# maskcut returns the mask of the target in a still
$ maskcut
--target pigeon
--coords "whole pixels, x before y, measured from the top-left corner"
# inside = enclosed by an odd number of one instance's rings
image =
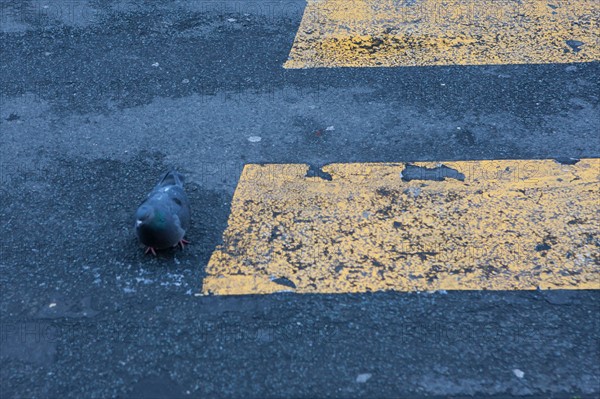
[[[135,214],[135,227],[138,238],[146,247],[145,254],[151,253],[156,257],[156,250],[165,249],[180,245],[183,250],[185,244],[190,243],[183,238],[190,225],[190,209],[189,202],[183,187],[184,179],[182,175],[173,170],[168,172],[154,188],[140,205]]]

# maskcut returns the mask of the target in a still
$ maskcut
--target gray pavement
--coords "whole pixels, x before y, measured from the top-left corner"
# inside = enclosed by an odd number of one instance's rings
[[[243,164],[259,162],[300,162],[318,167],[331,162],[418,161],[592,157],[600,156],[599,64],[307,70],[285,70],[281,67],[289,52],[305,5],[303,1],[205,2],[179,1],[2,1],[0,19],[0,218],[3,222],[0,262],[0,392],[2,398],[66,397],[175,398],[181,397],[292,398],[492,397],[589,398],[600,397],[599,291],[399,293],[198,297],[205,266],[226,225],[231,198]],[[152,257],[144,256],[133,234],[133,213],[150,186],[171,166],[186,174],[194,215],[190,247]]]

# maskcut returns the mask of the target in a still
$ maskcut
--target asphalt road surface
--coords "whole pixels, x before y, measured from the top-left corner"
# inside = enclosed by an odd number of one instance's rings
[[[600,156],[599,63],[530,65],[283,70],[305,7],[304,1],[207,2],[177,1],[1,1],[0,38],[0,218],[2,225],[0,268],[1,398],[89,397],[153,398],[478,397],[594,398],[600,396],[599,291],[455,291],[446,293],[282,294],[231,297],[199,296],[205,267],[226,226],[230,202],[244,163],[308,163],[317,168],[332,162],[422,161],[496,159],[578,158]],[[173,166],[185,174],[193,211],[190,247],[145,257],[133,233],[133,214],[140,201],[164,171]]]

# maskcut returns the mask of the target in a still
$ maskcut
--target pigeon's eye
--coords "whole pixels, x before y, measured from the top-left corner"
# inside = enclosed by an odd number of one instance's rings
[[[173,201],[179,205],[180,206],[182,206],[182,201],[178,198],[173,198]]]

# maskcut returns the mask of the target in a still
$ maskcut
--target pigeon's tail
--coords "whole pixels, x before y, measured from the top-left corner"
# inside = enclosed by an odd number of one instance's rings
[[[176,185],[182,187],[183,187],[184,180],[184,176],[174,170],[170,170],[172,171],[167,172],[163,178],[159,183],[158,186],[161,187],[172,185]]]

